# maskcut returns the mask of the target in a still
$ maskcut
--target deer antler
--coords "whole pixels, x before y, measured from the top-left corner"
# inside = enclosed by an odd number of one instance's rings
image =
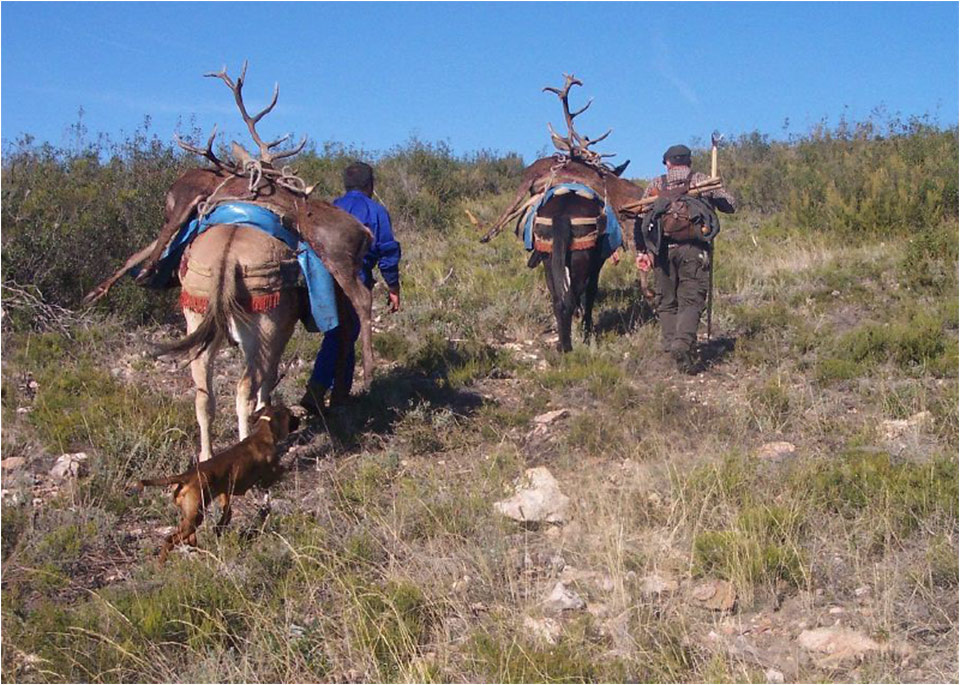
[[[235,83],[226,72],[226,65],[221,71],[204,74],[204,76],[220,78],[233,92],[236,103],[254,141],[258,145],[260,152],[260,160],[264,165],[271,166],[277,160],[293,156],[303,149],[307,141],[306,135],[297,146],[289,150],[274,153],[272,149],[289,139],[289,134],[270,142],[264,142],[256,131],[256,126],[259,121],[274,108],[277,102],[279,93],[279,85],[275,85],[272,99],[266,107],[254,116],[249,116],[242,98],[242,90],[248,64],[245,60],[240,74]]]
[[[174,136],[177,143],[181,148],[189,152],[200,155],[213,163],[217,168],[224,169],[232,173],[237,171],[237,164],[230,162],[225,162],[217,158],[212,148],[217,132],[217,125],[214,125],[213,129],[208,139],[205,149],[202,149],[182,140],[178,134]]]
[[[592,164],[598,165],[603,158],[615,156],[613,153],[601,154],[589,149],[593,145],[603,140],[611,133],[612,129],[595,139],[591,139],[587,136],[579,134],[574,128],[574,119],[588,109],[592,102],[592,98],[581,108],[574,112],[570,111],[568,98],[571,86],[584,84],[572,74],[564,74],[565,82],[563,88],[544,87],[542,91],[555,93],[560,99],[563,107],[565,120],[568,128],[568,132],[566,137],[559,135],[548,121],[547,125],[551,135],[551,139],[557,149],[573,157],[579,157]]]

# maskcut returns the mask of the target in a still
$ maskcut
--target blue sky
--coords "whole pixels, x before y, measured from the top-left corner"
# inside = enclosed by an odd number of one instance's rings
[[[628,176],[660,174],[660,155],[670,143],[706,141],[714,128],[731,135],[756,130],[778,137],[803,130],[822,119],[865,119],[877,105],[904,116],[929,114],[940,125],[954,126],[958,119],[958,3],[226,3],[30,3],[2,2],[0,134],[6,144],[25,132],[58,145],[70,142],[67,132],[81,106],[88,131],[122,138],[151,116],[151,131],[168,140],[181,121],[208,131],[215,123],[245,144],[247,137],[226,86],[200,74],[226,66],[236,76],[244,59],[251,61],[245,93],[249,110],[265,104],[276,81],[280,86],[279,106],[259,125],[265,138],[289,132],[381,152],[411,138],[446,142],[459,154],[483,149],[519,152],[528,163],[550,147],[546,121],[563,130],[559,101],[541,87],[562,84],[562,72],[572,72],[585,83],[570,96],[574,107],[593,97],[593,106],[577,120],[580,132],[593,136],[615,129],[599,149],[633,160]]]

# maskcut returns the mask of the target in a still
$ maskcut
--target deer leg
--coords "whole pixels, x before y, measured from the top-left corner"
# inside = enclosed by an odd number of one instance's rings
[[[215,416],[216,402],[213,386],[213,358],[217,349],[212,345],[190,362],[191,373],[195,387],[195,411],[200,433],[200,446],[199,461],[204,461],[212,457],[211,432],[211,426]],[[202,315],[185,309],[184,314],[187,321],[187,330],[188,336],[199,325]]]
[[[372,315],[372,293],[356,275],[352,278],[345,278],[342,283],[338,281],[353,308],[359,322],[359,335],[363,357],[363,386],[366,390],[372,381],[373,365],[372,333],[371,329]],[[341,317],[341,327],[345,320]]]
[[[337,295],[337,301],[339,325],[337,331],[338,338],[337,357],[335,367],[334,382],[331,398],[331,404],[341,403],[349,397],[352,384],[355,364],[355,345],[359,329],[359,322],[358,317],[343,292],[339,291]]]

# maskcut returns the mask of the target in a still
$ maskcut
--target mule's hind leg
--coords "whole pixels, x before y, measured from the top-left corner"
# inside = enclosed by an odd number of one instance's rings
[[[250,418],[256,409],[258,392],[261,386],[261,370],[263,365],[262,356],[262,344],[257,334],[256,321],[261,317],[254,317],[252,325],[248,326],[243,325],[237,326],[238,337],[244,360],[243,372],[238,382],[236,392],[236,408],[239,438],[243,440],[250,435]]]
[[[190,366],[191,373],[195,387],[195,410],[200,433],[200,446],[199,461],[204,461],[212,457],[211,434],[211,425],[215,417],[216,403],[213,385],[213,359],[217,349],[216,345],[212,345],[191,361]],[[202,315],[185,308],[184,313],[187,325],[187,334],[192,333],[200,323]]]
[[[278,382],[278,368],[286,345],[292,335],[298,320],[299,294],[295,289],[282,291],[281,300],[278,306],[261,316],[260,330],[261,334],[259,355],[259,384],[256,390],[256,410],[273,403],[270,398]]]
[[[593,308],[598,290],[599,274],[602,268],[603,264],[600,253],[600,244],[590,252],[590,258],[589,271],[584,293],[583,317],[582,326],[584,343],[588,341],[593,332]]]

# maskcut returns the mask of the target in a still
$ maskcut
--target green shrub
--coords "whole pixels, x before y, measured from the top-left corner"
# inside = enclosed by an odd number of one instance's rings
[[[573,639],[563,640],[556,646],[543,646],[515,636],[506,629],[503,633],[481,632],[475,633],[469,644],[469,653],[475,663],[474,668],[477,672],[474,680],[484,682],[519,683],[567,683],[620,682],[625,679],[625,666],[616,660],[608,661],[592,650],[584,649],[581,642]]]
[[[400,670],[419,654],[421,646],[426,640],[435,617],[423,593],[418,587],[407,581],[390,581],[382,585],[372,586],[360,584],[352,588],[356,614],[353,629],[358,648],[371,655],[375,661],[380,681],[385,682],[395,680]]]
[[[41,441],[49,450],[61,453],[94,447],[127,457],[132,450],[149,451],[169,448],[184,440],[186,434],[177,427],[193,424],[191,408],[184,402],[175,402],[140,387],[119,382],[102,368],[102,361],[93,356],[106,329],[96,329],[71,340],[58,333],[30,335],[16,341],[14,358],[17,366],[32,372],[38,384],[33,411],[26,416]]]
[[[958,510],[957,460],[947,457],[939,457],[927,463],[895,462],[889,453],[852,449],[839,454],[837,458],[819,463],[808,472],[804,471],[796,477],[795,486],[804,488],[811,496],[815,505],[827,511],[852,519],[881,519],[888,522],[891,532],[903,536],[916,530],[930,517],[942,517],[946,520],[956,519]]]
[[[777,506],[760,505],[745,507],[739,513],[733,530],[702,532],[694,539],[693,558],[695,572],[702,575],[714,575],[742,584],[772,584],[779,579],[795,587],[800,587],[809,574],[800,549],[801,518],[798,512]]]

